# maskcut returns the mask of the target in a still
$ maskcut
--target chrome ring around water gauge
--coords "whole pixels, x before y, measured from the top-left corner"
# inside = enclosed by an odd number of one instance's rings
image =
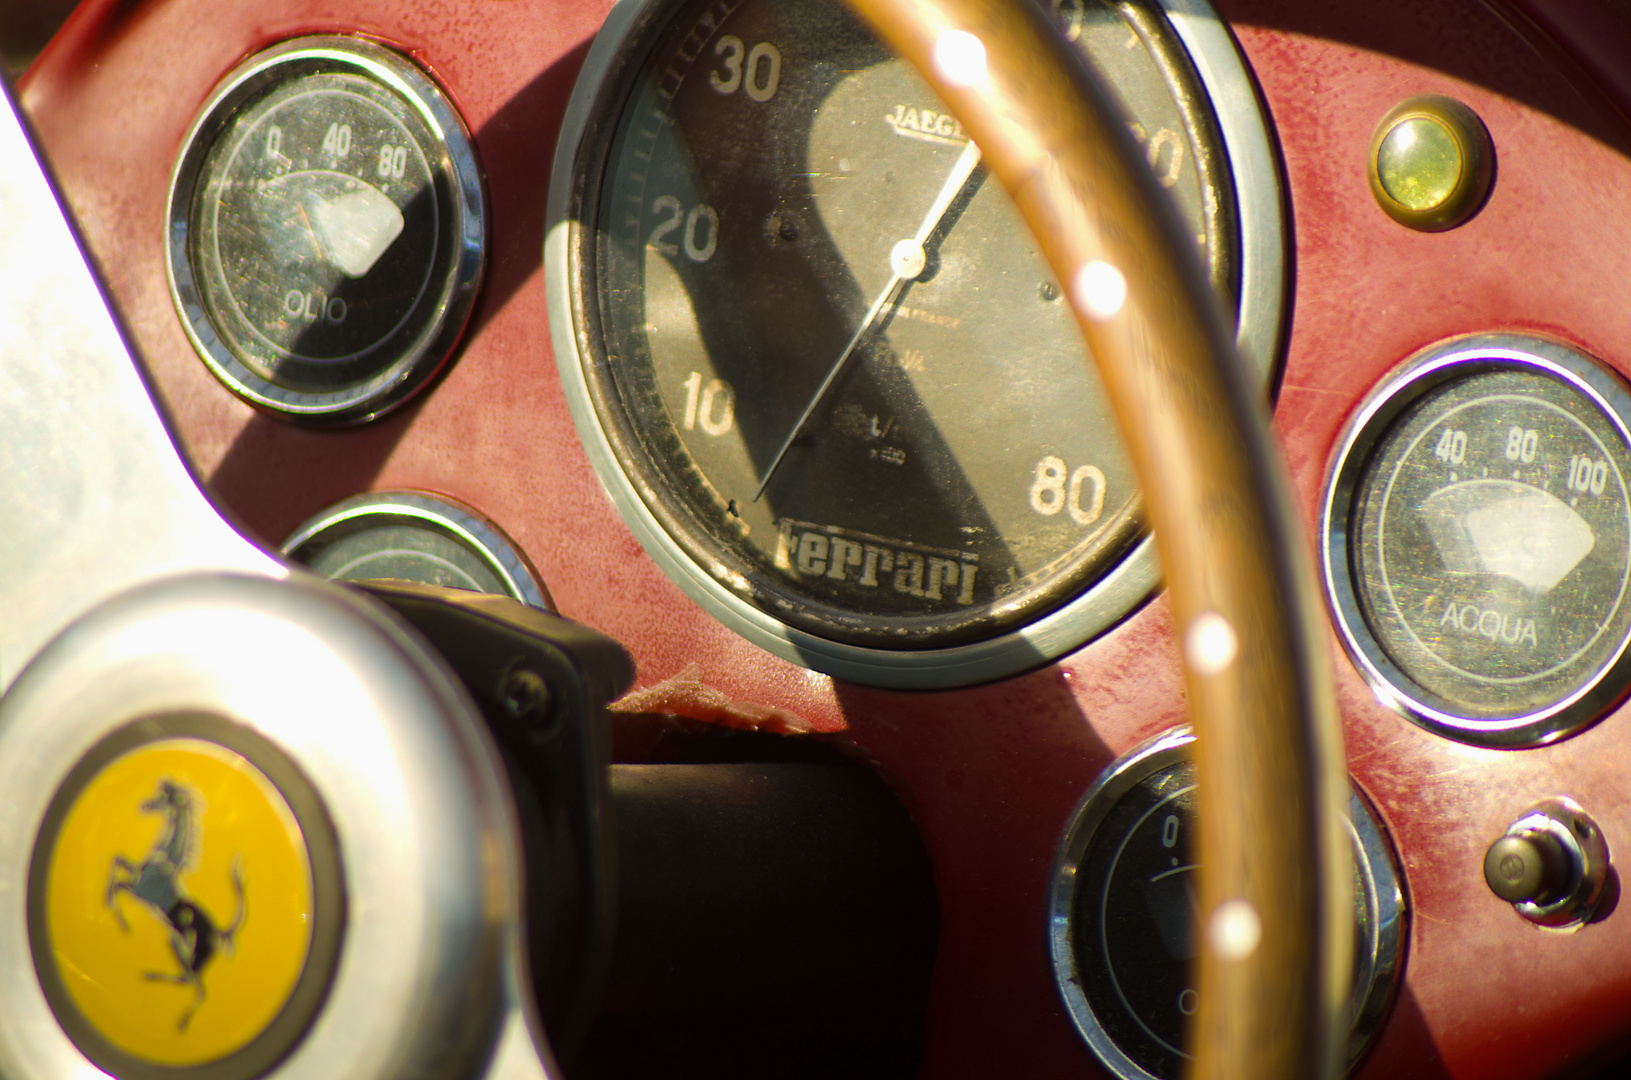
[[[1050,943],[1056,983],[1078,1033],[1116,1080],[1178,1080],[1189,1057],[1182,1046],[1186,1023],[1200,1003],[1192,982],[1193,931],[1198,912],[1191,833],[1195,826],[1195,769],[1191,758],[1192,730],[1178,727],[1137,747],[1107,768],[1073,811],[1055,866],[1050,911]],[[1367,801],[1356,791],[1351,795],[1347,827],[1354,863],[1354,967],[1345,1065],[1351,1071],[1378,1032],[1391,1004],[1403,960],[1408,908],[1392,849]]]
[[[189,131],[170,183],[166,265],[173,299],[195,350],[222,383],[248,404],[282,418],[315,425],[358,424],[390,411],[422,387],[449,358],[467,322],[485,258],[485,212],[481,177],[469,136],[450,101],[426,74],[399,54],[362,39],[330,36],[293,39],[251,58],[223,79]]]
[[[1515,335],[1480,335],[1436,345],[1403,364],[1372,393],[1349,423],[1335,458],[1323,510],[1322,541],[1327,592],[1342,639],[1357,668],[1383,702],[1429,730],[1462,742],[1489,747],[1534,747],[1565,736],[1596,720],[1625,695],[1631,673],[1626,654],[1631,637],[1631,394],[1619,376],[1576,350],[1551,341]]]

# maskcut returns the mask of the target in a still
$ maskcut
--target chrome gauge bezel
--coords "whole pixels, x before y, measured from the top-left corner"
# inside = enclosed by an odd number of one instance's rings
[[[1097,830],[1117,803],[1146,778],[1192,757],[1193,730],[1184,724],[1150,739],[1107,766],[1072,811],[1054,866],[1049,911],[1049,943],[1056,986],[1076,1029],[1103,1066],[1119,1080],[1161,1080],[1127,1055],[1109,1034],[1080,987],[1070,932],[1078,869],[1084,862]],[[1369,916],[1367,937],[1357,942],[1355,986],[1363,988],[1352,1002],[1351,1022],[1344,1061],[1350,1073],[1378,1033],[1389,1007],[1402,970],[1408,907],[1394,853],[1368,803],[1355,787],[1352,791],[1344,826],[1352,847],[1359,885]]]
[[[522,550],[490,520],[453,499],[427,492],[393,491],[358,495],[331,506],[298,527],[280,546],[281,554],[295,561],[308,564],[317,545],[325,546],[360,531],[384,525],[409,525],[440,534],[471,553],[503,584],[507,596],[543,610],[554,611],[554,607],[539,575]]]
[[[669,0],[620,0],[592,45],[565,114],[550,187],[544,262],[554,351],[568,403],[589,458],[625,522],[664,573],[715,619],[769,652],[806,667],[858,683],[904,689],[965,686],[1013,675],[1068,653],[1113,627],[1161,586],[1154,541],[1146,536],[1107,574],[1080,595],[1029,623],[968,644],[927,649],[888,649],[836,641],[787,624],[745,599],[746,586],[722,566],[703,565],[672,535],[652,506],[660,497],[625,469],[594,403],[585,368],[598,354],[578,267],[590,238],[580,219],[588,176],[598,183],[602,162],[593,159],[605,138],[594,126],[608,94],[622,97],[644,58],[634,54],[635,45],[672,6]],[[1205,0],[1158,0],[1209,99],[1228,161],[1238,214],[1239,301],[1238,346],[1268,391],[1277,362],[1285,308],[1285,235],[1278,162],[1252,80],[1227,28]]]
[[[1322,569],[1327,599],[1340,637],[1358,672],[1383,704],[1433,733],[1471,745],[1498,748],[1534,747],[1557,741],[1596,721],[1625,696],[1631,683],[1630,628],[1604,662],[1581,687],[1547,707],[1502,719],[1470,717],[1421,686],[1393,662],[1368,626],[1355,589],[1351,518],[1364,469],[1376,447],[1402,413],[1429,392],[1462,377],[1495,370],[1527,369],[1558,379],[1593,402],[1627,442],[1631,445],[1631,390],[1617,374],[1567,345],[1525,335],[1489,334],[1459,338],[1429,347],[1397,368],[1366,397],[1343,430],[1328,476],[1320,519]]]
[[[211,94],[187,134],[170,180],[166,225],[166,270],[171,296],[189,341],[210,370],[231,392],[255,408],[285,419],[322,427],[367,422],[395,408],[421,389],[450,358],[468,322],[484,270],[488,226],[482,176],[470,136],[449,98],[426,73],[402,55],[373,42],[356,37],[316,36],[291,39],[256,55],[229,73]],[[296,78],[327,73],[362,75],[400,99],[429,132],[431,144],[423,147],[438,201],[438,242],[450,245],[449,255],[437,257],[446,270],[430,280],[404,320],[417,327],[409,344],[382,358],[368,378],[327,392],[310,392],[279,384],[254,369],[217,333],[202,299],[189,253],[191,212],[202,171],[217,140],[234,116],[261,96]]]

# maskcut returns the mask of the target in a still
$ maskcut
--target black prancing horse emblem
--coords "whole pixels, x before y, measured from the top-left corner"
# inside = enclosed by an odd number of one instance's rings
[[[196,867],[200,841],[194,791],[172,780],[163,779],[154,795],[141,804],[141,812],[166,815],[166,825],[146,858],[138,865],[120,854],[113,857],[105,901],[127,933],[130,928],[117,901],[118,893],[129,893],[144,904],[168,929],[171,947],[180,969],[179,973],[144,972],[145,979],[193,987],[194,999],[178,1021],[177,1030],[184,1032],[207,995],[203,979],[204,968],[220,948],[230,954],[247,913],[241,859],[235,855],[230,875],[237,897],[237,913],[231,925],[221,929],[184,890],[180,878]]]

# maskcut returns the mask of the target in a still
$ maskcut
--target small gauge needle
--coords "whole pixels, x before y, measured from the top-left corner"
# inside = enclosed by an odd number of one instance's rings
[[[756,503],[767,488],[779,465],[825,396],[859,343],[868,333],[884,311],[890,308],[908,282],[915,280],[924,270],[926,263],[924,244],[937,228],[945,214],[979,164],[981,152],[971,139],[957,160],[914,237],[898,242],[891,251],[892,276],[871,306],[861,323],[835,361],[768,466],[753,497]]]
[[[298,213],[302,226],[318,260],[326,259],[326,253],[316,234],[316,230],[312,224],[304,206],[296,203],[295,208]]]

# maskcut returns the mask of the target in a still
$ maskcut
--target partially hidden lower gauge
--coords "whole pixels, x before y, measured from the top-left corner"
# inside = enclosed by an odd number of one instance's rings
[[[467,134],[447,98],[423,72],[398,54],[358,38],[316,37],[293,40],[252,58],[223,80],[195,122],[173,175],[168,226],[168,270],[176,307],[200,357],[230,390],[263,411],[312,424],[357,423],[386,412],[418,390],[449,357],[465,325],[482,271],[485,227],[481,181]]]
[[[1499,747],[1546,743],[1594,720],[1627,691],[1626,649],[1631,637],[1631,455],[1631,397],[1619,378],[1579,352],[1551,342],[1511,336],[1488,336],[1451,342],[1417,357],[1373,394],[1349,428],[1333,474],[1325,515],[1326,578],[1340,627],[1354,660],[1384,699],[1426,727],[1468,742]]]
[[[837,676],[888,686],[956,685],[1012,674],[1077,646],[1122,617],[1157,584],[1137,487],[1109,407],[1061,291],[1007,196],[980,168],[978,149],[906,62],[890,54],[838,0],[796,4],[651,0],[617,6],[587,58],[556,158],[546,258],[556,356],[584,443],[625,518],[663,568],[722,621],[767,649]],[[1239,313],[1241,343],[1267,383],[1276,346],[1282,290],[1279,205],[1263,122],[1231,39],[1203,4],[1055,2],[1060,28],[1116,89],[1158,182],[1168,188],[1220,295]]]
[[[509,597],[548,611],[554,607],[536,570],[521,550],[493,522],[455,500],[425,492],[395,491],[359,495],[335,504],[301,525],[282,545],[282,553],[327,578],[345,581],[396,579]]]
[[[1189,753],[1193,734],[1182,727],[1149,743],[1110,766],[1077,808],[1064,838],[1055,872],[1050,929],[1055,978],[1069,1012],[1082,1038],[1118,1080],[1178,1080],[1189,1057],[1185,1047],[1185,1026],[1200,1004],[1191,963],[1200,952],[1193,936],[1198,907],[1192,833],[1195,827],[1195,769]],[[1351,1070],[1378,1031],[1390,1004],[1402,963],[1407,909],[1392,851],[1367,803],[1356,793],[1350,799],[1349,835],[1354,861],[1355,963],[1345,1063]]]

